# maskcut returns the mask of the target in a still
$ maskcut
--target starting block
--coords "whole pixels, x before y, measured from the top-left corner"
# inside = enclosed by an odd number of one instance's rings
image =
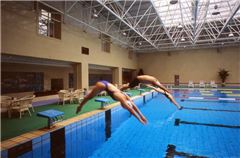
[[[143,89],[137,89],[140,91],[140,95],[144,92],[146,91]]]
[[[101,104],[101,108],[102,108],[110,102],[110,100],[106,98],[99,98],[95,99],[96,102],[100,102]]]
[[[40,112],[37,113],[37,116],[42,117],[44,117],[48,119],[48,128],[51,128],[52,125],[63,120],[64,114],[64,112],[59,111],[51,109],[49,110],[48,110]]]

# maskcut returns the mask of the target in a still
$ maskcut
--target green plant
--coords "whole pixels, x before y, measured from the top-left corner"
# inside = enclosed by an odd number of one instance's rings
[[[220,69],[218,73],[219,76],[222,82],[222,86],[225,86],[225,82],[227,78],[229,75],[229,71],[228,71],[224,69]]]

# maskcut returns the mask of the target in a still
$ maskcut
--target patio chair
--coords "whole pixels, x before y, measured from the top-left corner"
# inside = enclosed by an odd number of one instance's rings
[[[189,80],[188,85],[189,88],[194,88],[194,84],[192,80]]]
[[[99,93],[98,96],[107,96],[107,92],[105,91],[103,91]]]
[[[28,111],[28,112],[31,117],[31,113],[29,109],[29,104],[32,104],[32,100],[34,99],[31,98],[20,98],[22,99],[17,99],[12,101],[11,110],[11,111],[14,110],[18,112],[19,112],[20,120],[22,116],[22,114],[23,112]]]
[[[71,98],[71,101],[77,100],[78,104],[84,97],[84,90],[78,89],[74,91]]]
[[[63,106],[65,103],[65,101],[70,101],[71,100],[69,91],[65,90],[60,90],[58,93],[59,98],[58,105],[61,101]]]
[[[8,112],[8,117],[10,118],[11,117],[10,112],[10,108],[12,101],[13,98],[9,96],[1,96],[1,112],[6,111]]]
[[[32,99],[33,102],[33,99],[37,96],[33,95],[28,95],[30,96],[26,96],[22,98],[27,98]],[[32,102],[27,106],[32,109],[32,112],[35,112],[33,107]]]
[[[199,84],[199,88],[205,88],[205,82],[202,80],[200,80]]]
[[[214,80],[211,80],[210,82],[210,86],[213,88],[217,88],[217,85]]]

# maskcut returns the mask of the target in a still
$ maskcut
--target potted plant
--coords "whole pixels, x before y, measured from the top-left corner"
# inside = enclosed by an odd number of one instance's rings
[[[218,73],[219,76],[222,82],[222,87],[226,86],[225,85],[225,82],[227,78],[229,75],[229,71],[228,71],[224,69],[220,69]]]

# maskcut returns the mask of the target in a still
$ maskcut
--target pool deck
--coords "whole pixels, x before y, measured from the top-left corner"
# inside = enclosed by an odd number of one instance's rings
[[[99,113],[101,113],[120,105],[119,101],[114,103],[110,104],[109,105],[99,109],[88,112],[82,114],[57,123],[51,128],[50,129],[46,128],[39,129],[34,131],[28,132],[19,136],[9,139],[6,140],[1,142],[1,151],[7,150],[13,147],[26,142],[33,139],[44,135],[50,132],[52,132],[64,127],[75,122],[88,118]],[[134,100],[140,98],[145,95],[150,93],[153,91],[149,92],[142,93],[142,95],[131,97]]]

